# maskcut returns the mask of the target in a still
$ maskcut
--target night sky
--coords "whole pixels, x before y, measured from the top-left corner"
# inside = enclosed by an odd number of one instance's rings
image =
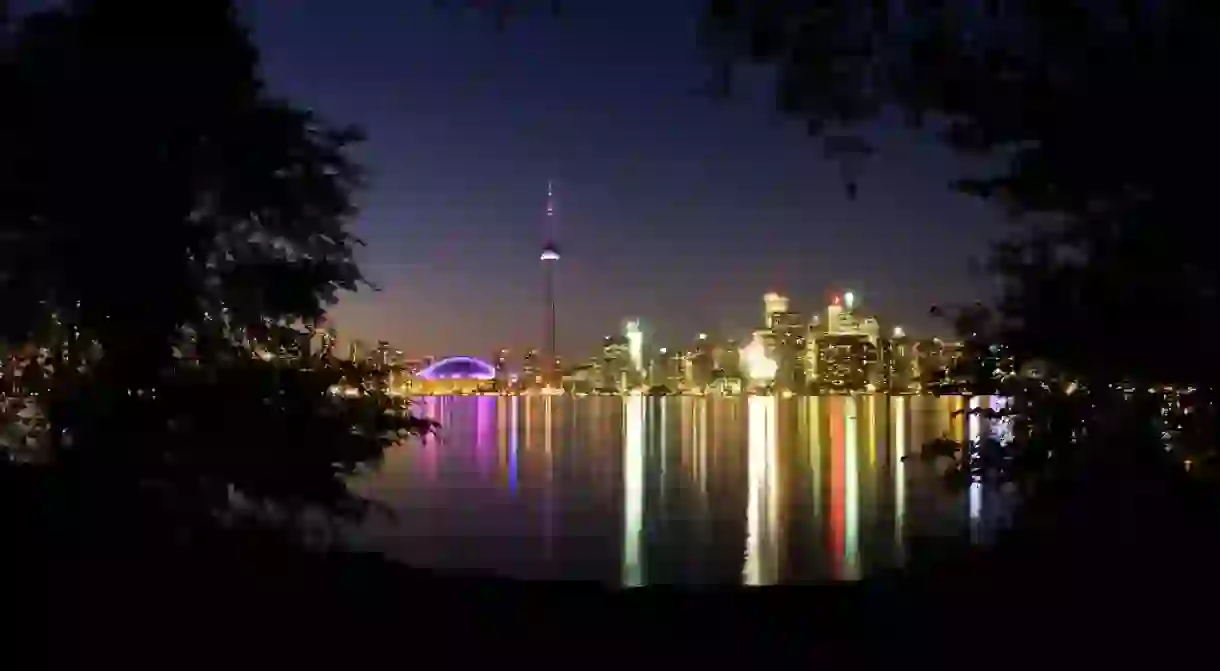
[[[337,121],[360,124],[370,136],[358,157],[372,172],[357,230],[369,245],[360,255],[363,268],[382,291],[345,296],[332,314],[343,336],[389,340],[412,355],[487,354],[495,347],[538,346],[542,332],[540,254],[547,179],[556,178],[560,196],[559,353],[585,357],[628,316],[641,316],[660,343],[684,344],[701,331],[740,337],[761,321],[761,295],[772,288],[792,296],[794,310],[820,309],[834,289],[852,288],[863,298],[862,310],[921,334],[948,333],[948,327],[928,316],[928,306],[987,297],[988,291],[967,269],[999,228],[985,206],[945,188],[963,167],[930,137],[914,135],[893,124],[874,128],[882,152],[865,166],[858,201],[848,201],[838,170],[795,121],[778,118],[763,76],[755,75],[733,101],[719,102],[694,92],[709,73],[696,47],[694,30],[702,0],[625,0],[570,3],[563,18],[528,18],[498,33],[487,18],[433,8],[431,2],[390,3],[374,0],[297,0],[246,4],[272,90]]]

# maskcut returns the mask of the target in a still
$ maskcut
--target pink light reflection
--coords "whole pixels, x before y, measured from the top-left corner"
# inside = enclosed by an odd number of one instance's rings
[[[495,459],[495,438],[496,410],[497,398],[490,396],[480,396],[476,401],[476,433],[475,450],[481,476],[485,479],[492,470]]]

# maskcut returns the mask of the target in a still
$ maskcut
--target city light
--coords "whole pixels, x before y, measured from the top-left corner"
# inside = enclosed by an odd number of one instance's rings
[[[747,421],[748,430],[747,449],[748,492],[746,518],[747,535],[742,576],[744,584],[751,586],[773,584],[778,578],[778,561],[776,542],[778,526],[778,459],[776,399],[772,397],[752,397],[748,400]]]
[[[643,529],[644,493],[644,431],[646,407],[641,396],[631,396],[624,401],[623,493],[624,497],[624,515],[622,553],[622,582],[625,587],[635,587],[643,584],[643,569],[641,561],[641,538]]]
[[[627,322],[625,332],[628,343],[628,351],[632,367],[634,371],[638,372],[642,371],[644,367],[643,360],[643,334],[638,320],[632,320]]]
[[[741,360],[747,374],[752,381],[761,382],[768,382],[774,379],[778,370],[778,364],[767,355],[765,345],[756,334],[754,339],[746,346],[741,349]]]
[[[443,359],[426,368],[418,373],[418,377],[425,379],[438,379],[461,378],[485,380],[493,380],[496,376],[495,368],[489,364],[477,358],[460,356]],[[446,373],[443,369],[453,366],[460,366],[466,368],[473,368],[475,372],[461,373]]]
[[[844,538],[842,562],[843,574],[839,577],[851,580],[860,579],[859,504],[858,430],[857,398],[849,395],[843,399],[844,405],[844,484],[842,491],[844,502]]]
[[[789,298],[773,291],[765,294],[761,322],[745,340],[723,340],[701,331],[685,345],[663,347],[649,339],[646,353],[642,321],[634,316],[621,321],[621,333],[607,335],[596,356],[580,359],[567,367],[546,349],[525,348],[520,371],[511,370],[506,348],[494,350],[493,365],[478,357],[451,357],[419,369],[432,361],[397,363],[409,379],[402,393],[409,395],[464,394],[520,394],[627,395],[636,392],[666,395],[733,395],[774,387],[780,398],[832,391],[917,390],[923,376],[943,370],[961,346],[936,339],[920,347],[902,326],[883,326],[877,317],[861,313],[861,297],[855,290],[846,289],[827,295],[827,304],[812,313],[790,309]],[[402,382],[398,369],[390,369],[391,389]],[[553,321],[548,319],[544,339],[553,336]],[[554,245],[547,243],[543,252],[558,254]],[[390,360],[382,353],[380,366]]]

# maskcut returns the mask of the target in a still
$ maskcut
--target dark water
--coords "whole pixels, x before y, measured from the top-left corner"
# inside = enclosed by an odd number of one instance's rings
[[[394,510],[394,517],[374,516],[363,531],[361,541],[415,566],[478,571],[526,579],[576,579],[630,586],[646,584],[760,584],[857,579],[907,561],[917,545],[912,539],[987,534],[1002,507],[999,496],[976,489],[956,494],[946,488],[932,465],[900,458],[931,438],[978,432],[977,423],[951,414],[968,402],[963,398],[837,396],[816,398],[643,398],[491,397],[431,398],[420,402],[420,411],[444,423],[441,440],[402,443],[391,451],[381,471],[359,483],[361,490]]]

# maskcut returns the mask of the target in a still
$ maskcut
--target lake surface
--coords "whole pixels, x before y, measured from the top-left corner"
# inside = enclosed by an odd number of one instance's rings
[[[414,566],[478,572],[525,579],[594,581],[623,586],[654,584],[766,584],[855,579],[907,562],[920,538],[985,536],[1000,523],[1004,507],[999,496],[979,490],[949,492],[933,465],[900,457],[917,451],[922,443],[943,434],[959,438],[979,432],[979,421],[952,415],[968,402],[964,398],[866,395],[779,399],[774,397],[704,398],[437,397],[419,400],[418,412],[444,423],[439,439],[407,441],[390,450],[381,470],[356,484],[361,492],[383,503],[394,515],[373,515],[362,529],[360,542]]]

